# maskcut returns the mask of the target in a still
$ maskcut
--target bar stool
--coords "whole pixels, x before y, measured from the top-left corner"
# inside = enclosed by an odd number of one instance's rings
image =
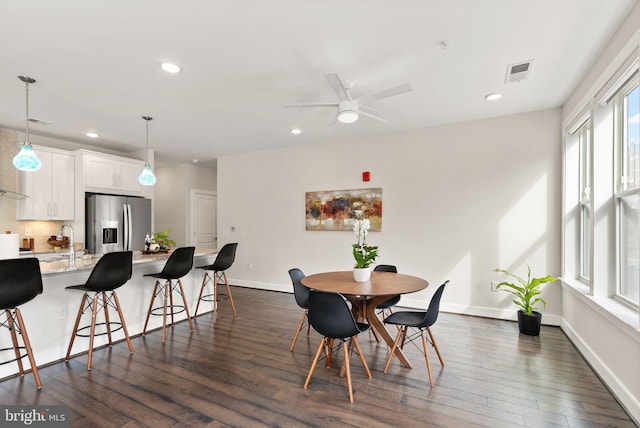
[[[126,326],[119,301],[115,290],[125,284],[132,277],[132,251],[127,251],[106,253],[98,260],[85,284],[65,287],[69,290],[79,290],[84,292],[66,355],[65,361],[69,360],[75,337],[89,337],[89,346],[87,366],[87,370],[91,370],[94,344],[94,337],[107,334],[109,347],[113,346],[112,333],[122,329],[130,352],[133,353],[133,347]],[[91,324],[80,329],[79,326],[82,316],[90,310],[91,312]],[[114,308],[118,315],[119,322],[110,321],[108,307]],[[103,309],[105,322],[96,323],[97,314]],[[104,326],[106,331],[96,333],[96,326]],[[85,329],[90,329],[89,334],[83,333]],[[94,293],[90,297],[89,293]]]
[[[33,354],[19,306],[30,301],[43,291],[39,259],[34,258],[21,258],[0,260],[0,309],[6,312],[7,319],[6,323],[0,321],[0,325],[9,328],[12,340],[13,347],[0,349],[0,351],[14,350],[15,358],[0,364],[5,364],[17,360],[20,376],[24,376],[24,369],[21,360],[27,355],[37,388],[41,390],[41,382]],[[19,346],[17,333],[21,334],[23,346]]]
[[[174,325],[174,315],[186,311],[187,319],[189,323],[190,330],[194,330],[189,312],[185,295],[180,278],[188,274],[193,266],[193,260],[195,247],[182,247],[176,249],[170,256],[161,272],[154,274],[146,274],[145,276],[156,278],[154,289],[143,330],[142,335],[146,333],[147,326],[150,315],[163,316],[162,335],[162,342],[165,342],[166,336],[167,314],[171,315],[171,325]],[[182,298],[184,306],[173,304],[173,291],[178,292]],[[154,308],[152,307],[157,296],[161,296],[163,300],[163,306]],[[162,313],[157,312],[161,309]],[[164,279],[164,283],[160,281]]]
[[[213,321],[215,324],[217,317],[217,289],[218,281],[224,281],[227,291],[227,295],[230,301],[234,318],[237,314],[233,299],[225,271],[231,267],[234,261],[238,243],[229,243],[224,245],[218,254],[213,264],[204,266],[196,267],[205,270],[200,292],[194,315],[196,318],[199,306],[201,301],[213,302]],[[202,296],[206,286],[210,282],[213,287],[213,293]]]

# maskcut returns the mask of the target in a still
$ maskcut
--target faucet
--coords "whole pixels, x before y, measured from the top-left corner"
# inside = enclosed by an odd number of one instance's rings
[[[75,267],[75,260],[74,239],[74,235],[73,228],[70,224],[66,223],[61,225],[58,235],[58,240],[62,240],[64,228],[67,227],[70,233],[70,243],[69,245],[70,249],[68,254],[69,258],[69,267]]]

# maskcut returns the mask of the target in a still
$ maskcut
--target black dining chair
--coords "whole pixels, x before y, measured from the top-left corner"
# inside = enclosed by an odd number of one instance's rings
[[[42,386],[25,325],[19,307],[32,300],[43,291],[42,279],[39,260],[34,257],[20,258],[0,260],[0,309],[6,313],[7,322],[0,325],[8,328],[12,341],[12,347],[1,349],[7,351],[13,349],[15,355],[14,359],[0,363],[5,364],[13,361],[17,362],[20,376],[24,376],[25,372],[21,359],[27,356],[29,361],[36,385],[39,390]],[[22,337],[23,347],[18,343],[18,336]]]
[[[112,333],[122,329],[130,352],[133,353],[133,347],[128,333],[120,304],[115,290],[128,282],[132,275],[132,251],[127,251],[105,253],[97,262],[87,280],[84,284],[65,287],[69,290],[84,291],[66,355],[64,361],[69,360],[75,337],[89,337],[89,346],[87,366],[87,370],[91,370],[92,363],[94,336],[108,334],[108,346],[112,346]],[[91,312],[91,324],[79,329],[81,317],[89,311]],[[109,317],[109,307],[115,310],[119,318],[119,322],[111,321]],[[104,312],[104,322],[96,323],[97,316],[100,311]],[[96,326],[104,327],[105,331],[96,333]],[[90,329],[89,334],[83,333],[85,329]]]
[[[369,329],[369,324],[356,322],[346,301],[341,294],[311,290],[309,296],[308,316],[310,325],[323,336],[316,353],[304,385],[305,390],[310,381],[320,356],[324,348],[327,358],[335,351],[332,346],[335,339],[340,340],[343,346],[344,358],[340,375],[346,371],[350,402],[353,403],[353,393],[350,363],[350,356],[354,345],[368,376],[371,379],[371,374],[356,337],[360,333]]]
[[[444,366],[444,362],[431,331],[430,327],[434,325],[438,317],[440,301],[446,285],[450,280],[446,280],[435,292],[426,311],[410,311],[396,312],[384,319],[384,323],[401,327],[398,331],[384,368],[384,373],[386,373],[389,367],[400,339],[402,339],[401,349],[403,349],[406,339],[409,343],[421,336],[423,351],[425,357],[430,383],[433,386],[433,379],[430,361],[428,353],[427,342],[424,332],[427,331],[431,343],[434,348],[442,366]],[[408,328],[412,328],[416,330],[412,335],[407,338]]]
[[[162,341],[164,344],[166,337],[167,315],[171,315],[171,325],[174,325],[174,315],[186,311],[186,315],[190,330],[193,330],[193,325],[189,312],[185,294],[181,282],[181,278],[187,275],[191,270],[193,266],[193,259],[195,251],[195,247],[181,247],[174,250],[167,261],[162,271],[158,273],[143,275],[156,279],[154,289],[143,329],[142,335],[145,335],[150,315],[163,316],[162,335]],[[173,293],[174,291],[181,295],[183,301],[183,305],[174,305],[173,300]],[[163,307],[153,308],[154,302],[159,295],[163,301]],[[162,313],[157,312],[162,309]]]
[[[310,289],[300,282],[306,276],[299,268],[293,268],[288,271],[290,277],[294,288],[294,295],[296,302],[300,308],[304,309],[294,337],[290,347],[290,351],[293,351],[297,340],[306,320],[308,320],[308,315],[309,297]],[[309,336],[311,326],[307,321],[307,336]]]
[[[197,267],[197,269],[202,269],[205,271],[195,311],[193,316],[196,317],[199,307],[201,301],[213,302],[213,322],[215,323],[217,319],[217,305],[218,297],[217,286],[219,281],[223,281],[227,291],[227,298],[229,299],[234,317],[236,316],[236,310],[228,280],[225,271],[231,267],[234,261],[238,243],[227,243],[222,248],[216,257],[213,264],[204,266]],[[213,290],[212,294],[202,295],[208,283],[212,284]]]
[[[391,298],[377,305],[375,309],[379,310],[378,314],[384,316],[386,311],[388,311],[390,315],[392,312],[391,308],[399,303],[401,296],[399,295]],[[397,269],[395,265],[389,265],[381,264],[383,265],[378,265],[374,268],[374,272],[385,272],[398,273]]]

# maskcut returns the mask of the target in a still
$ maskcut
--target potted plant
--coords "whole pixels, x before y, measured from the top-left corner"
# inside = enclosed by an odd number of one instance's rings
[[[531,270],[528,266],[528,273],[526,281],[522,278],[507,270],[497,268],[494,270],[517,280],[517,284],[505,281],[499,283],[496,287],[497,290],[504,286],[503,290],[512,294],[516,297],[513,301],[520,309],[518,312],[518,319],[519,331],[524,334],[538,337],[540,330],[542,314],[536,310],[536,303],[542,303],[546,308],[546,302],[541,296],[540,285],[549,282],[553,282],[558,279],[552,276],[548,276],[537,278],[531,278]]]
[[[366,242],[366,236],[370,226],[370,221],[367,219],[359,219],[354,222],[353,230],[357,238],[357,243],[353,244],[353,255],[355,260],[354,271],[354,280],[357,282],[365,282],[369,280],[371,273],[371,264],[374,263],[378,255],[378,247],[369,245]]]
[[[169,232],[170,234],[171,229],[167,229],[162,232],[158,232],[154,233],[151,239],[152,243],[158,244],[159,246],[158,251],[168,251],[172,245],[176,245],[176,242],[169,237]]]

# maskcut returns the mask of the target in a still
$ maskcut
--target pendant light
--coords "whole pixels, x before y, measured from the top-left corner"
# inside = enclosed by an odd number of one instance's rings
[[[42,165],[40,160],[35,153],[29,139],[29,103],[28,88],[29,84],[37,82],[33,78],[22,76],[18,76],[19,79],[25,83],[26,91],[26,117],[25,122],[26,124],[25,139],[21,148],[17,155],[13,159],[13,164],[18,170],[25,171],[36,171],[40,169]]]
[[[155,185],[157,180],[150,166],[148,161],[149,155],[149,143],[148,139],[149,129],[149,122],[153,118],[149,116],[141,116],[146,122],[146,160],[145,165],[142,172],[139,177],[140,184],[147,186],[151,186]]]

